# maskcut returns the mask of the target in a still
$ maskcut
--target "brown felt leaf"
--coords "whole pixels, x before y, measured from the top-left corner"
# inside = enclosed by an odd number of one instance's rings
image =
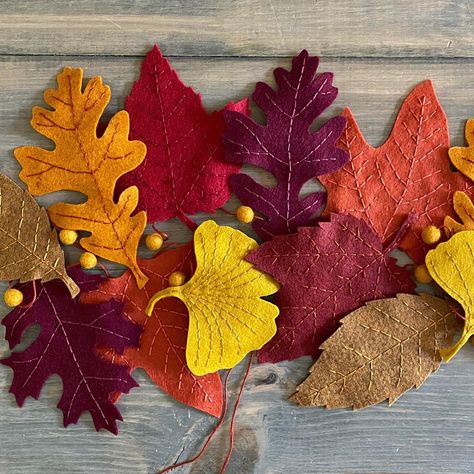
[[[67,275],[64,264],[64,255],[58,241],[56,231],[51,229],[46,211],[38,205],[32,196],[21,188],[5,175],[0,174],[0,280],[17,280],[24,282],[41,279],[44,283],[59,278],[65,283],[73,297],[79,293],[79,289],[75,282]]]
[[[451,236],[461,231],[474,230],[474,205],[468,195],[458,190],[454,195],[453,201],[454,209],[461,222],[457,221],[450,216],[446,216],[444,220],[444,226],[448,235]]]
[[[400,294],[396,298],[375,300],[368,303],[363,307],[351,313],[342,320],[342,325],[321,347],[323,353],[310,370],[310,375],[297,389],[291,399],[301,406],[325,406],[329,408],[351,407],[357,409],[378,403],[386,399],[392,404],[404,393],[413,387],[419,388],[430,374],[439,368],[441,359],[439,349],[450,345],[456,325],[456,318],[446,302],[430,295],[414,295]]]
[[[140,141],[128,141],[129,121],[128,113],[122,110],[112,117],[102,136],[97,137],[97,125],[110,99],[110,87],[103,85],[100,77],[91,78],[82,92],[83,69],[65,68],[57,77],[58,88],[47,90],[44,95],[45,102],[55,110],[49,110],[38,107],[33,108],[32,126],[35,130],[53,141],[56,146],[52,151],[29,145],[15,149],[15,156],[22,166],[20,177],[27,185],[32,194],[41,195],[61,190],[77,191],[87,196],[87,202],[80,204],[57,203],[48,209],[51,221],[60,228],[88,231],[91,235],[80,240],[82,247],[106,259],[126,265],[133,273],[140,288],[149,280],[137,265],[136,255],[138,244],[146,223],[146,212],[140,212],[132,216],[138,202],[138,189],[134,186],[125,189],[114,202],[114,188],[118,178],[138,166],[145,158],[146,148]]]

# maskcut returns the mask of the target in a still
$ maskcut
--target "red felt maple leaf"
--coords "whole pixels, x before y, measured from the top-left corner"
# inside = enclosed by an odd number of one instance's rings
[[[105,348],[102,353],[111,360],[128,365],[130,369],[143,368],[154,382],[171,396],[185,404],[219,417],[222,410],[222,389],[221,380],[218,373],[197,377],[187,369],[185,351],[189,321],[186,306],[177,298],[168,298],[160,301],[155,307],[152,317],[147,317],[145,310],[150,299],[155,293],[167,287],[169,275],[175,271],[181,271],[189,276],[194,273],[195,263],[192,245],[188,244],[160,253],[156,258],[140,261],[140,267],[149,278],[149,281],[142,290],[138,288],[132,274],[127,272],[118,278],[109,279],[102,284],[97,291],[81,294],[81,301],[88,303],[106,301],[113,298],[123,301],[125,315],[132,321],[144,326],[139,348],[128,348],[122,357]]]
[[[239,166],[225,161],[221,138],[225,128],[222,110],[209,114],[203,107],[200,95],[183,83],[155,44],[144,60],[139,80],[134,83],[132,90],[126,101],[126,109],[130,116],[130,139],[143,141],[147,147],[147,155],[142,164],[119,180],[118,185],[119,191],[135,184],[139,189],[140,200],[137,210],[146,210],[148,222],[164,221],[177,217],[189,225],[186,215],[201,212],[213,213],[230,199],[230,189],[227,181],[229,176],[239,170]],[[229,103],[224,110],[234,110],[248,114],[248,98],[236,103]]]
[[[30,308],[18,308],[9,313],[2,322],[6,329],[6,337],[12,350],[19,343],[24,332],[31,325],[39,324],[41,328],[39,336],[28,348],[21,352],[15,352],[1,362],[14,370],[14,376],[10,391],[15,395],[18,405],[22,406],[28,395],[37,399],[46,380],[53,374],[59,374],[63,383],[63,393],[58,405],[64,414],[64,426],[77,422],[83,411],[90,411],[96,430],[104,428],[117,435],[117,420],[122,420],[120,413],[109,397],[116,392],[126,393],[137,384],[130,375],[127,367],[105,361],[96,354],[96,350],[99,345],[106,345],[121,354],[129,346],[138,344],[141,328],[124,318],[122,313],[123,305],[118,301],[86,306],[71,297],[67,289],[61,282],[53,281],[43,284],[37,283],[39,289],[37,298]],[[79,267],[69,270],[70,275],[82,289],[91,287],[91,276],[86,276]],[[33,296],[32,284],[23,284],[18,287],[24,292],[26,300],[30,301]]]
[[[282,286],[277,295],[277,304],[281,311],[277,321],[277,335],[259,351],[259,361],[264,362],[276,362],[305,355],[317,356],[319,345],[336,330],[340,319],[366,302],[374,299],[390,297],[402,292],[413,292],[414,285],[405,269],[396,266],[396,261],[388,255],[396,246],[401,236],[409,226],[409,222],[404,224],[392,242],[384,248],[380,239],[370,226],[356,217],[333,213],[329,222],[321,222],[315,227],[301,227],[296,234],[279,236],[263,244],[246,258],[258,268],[272,275]]]
[[[426,253],[421,237],[421,229],[430,224],[442,226],[445,215],[452,213],[453,191],[470,189],[470,185],[461,173],[451,171],[448,154],[449,136],[446,116],[436,96],[431,81],[424,81],[414,88],[403,103],[389,137],[384,144],[376,148],[369,145],[365,140],[350,110],[346,108],[347,125],[339,144],[350,153],[351,159],[345,166],[333,174],[319,178],[329,193],[325,214],[332,212],[344,212],[366,220],[386,242],[391,240],[408,214],[415,214],[417,219],[400,243],[400,248],[406,251],[416,262],[421,263]]]

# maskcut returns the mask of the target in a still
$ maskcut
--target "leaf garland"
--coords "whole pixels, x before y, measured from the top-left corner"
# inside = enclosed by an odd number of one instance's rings
[[[157,293],[151,298],[146,313],[151,315],[156,304],[164,298],[174,297],[179,299],[187,306],[189,313],[189,327],[186,348],[186,358],[189,369],[196,375],[205,375],[219,370],[233,367],[251,351],[259,349],[274,336],[276,330],[275,319],[279,312],[277,306],[260,298],[275,293],[280,286],[268,275],[258,270],[244,259],[248,252],[259,247],[256,242],[241,232],[232,228],[218,225],[212,221],[206,221],[198,227],[194,235],[194,248],[197,266],[192,278],[183,285],[169,287]]]
[[[313,122],[336,98],[337,90],[332,84],[332,73],[324,73],[315,77],[320,58],[310,56],[304,49],[298,56],[294,57],[291,72],[278,67],[274,72],[278,88],[277,92],[263,82],[258,83],[252,97],[256,104],[266,114],[266,125],[261,125],[238,112],[226,111],[224,115],[228,129],[224,136],[227,160],[238,164],[247,163],[270,171],[278,181],[277,187],[266,188],[245,174],[233,175],[230,180],[232,189],[242,203],[261,213],[266,218],[253,221],[253,228],[262,239],[268,240],[277,235],[294,232],[298,227],[311,224],[314,220],[314,215],[324,208],[326,201],[326,193],[316,192],[301,200],[299,195],[304,183],[317,176],[334,172],[346,163],[349,157],[346,151],[335,147],[346,125],[345,117],[333,117],[315,132],[308,131]]]
[[[310,370],[310,375],[297,389],[291,400],[302,406],[324,406],[328,408],[338,408],[349,407],[357,409],[378,403],[387,399],[390,405],[408,390],[414,387],[419,388],[430,374],[438,370],[441,360],[438,349],[446,347],[451,343],[454,331],[457,325],[455,316],[446,302],[430,295],[410,295],[400,294],[395,298],[371,301],[342,319],[340,328],[321,346],[322,354]]]
[[[62,280],[73,297],[79,293],[79,288],[66,272],[64,261],[64,254],[59,244],[56,231],[52,230],[45,210],[41,208],[30,194],[22,189],[7,176],[0,173],[0,280],[17,280],[21,283],[40,279],[44,283],[56,279]]]
[[[32,127],[57,145],[53,151],[31,146],[26,146],[15,149],[15,156],[22,166],[20,177],[27,185],[30,192],[35,195],[40,195],[66,189],[83,193],[87,196],[87,202],[80,204],[56,203],[47,210],[53,224],[61,228],[86,231],[92,234],[80,240],[82,247],[106,259],[123,264],[131,269],[140,287],[145,285],[147,278],[137,265],[136,254],[139,241],[146,224],[146,214],[141,212],[132,216],[138,202],[138,191],[136,187],[127,188],[119,195],[117,203],[113,198],[115,183],[120,176],[138,166],[145,158],[146,148],[140,141],[128,141],[129,121],[127,112],[121,111],[113,116],[102,136],[97,137],[97,125],[110,99],[110,88],[103,85],[101,77],[95,77],[89,81],[82,93],[83,70],[66,67],[57,77],[58,88],[46,90],[43,100],[55,110],[48,110],[38,107],[33,107]]]

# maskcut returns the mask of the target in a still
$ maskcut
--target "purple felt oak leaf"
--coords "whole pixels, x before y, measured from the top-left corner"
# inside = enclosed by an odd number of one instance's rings
[[[22,406],[28,395],[37,399],[46,380],[53,374],[59,374],[63,383],[63,393],[58,405],[64,414],[64,426],[77,422],[81,414],[86,411],[90,412],[97,430],[104,428],[117,435],[117,420],[122,420],[120,413],[111,400],[111,396],[117,392],[127,393],[138,384],[130,377],[128,366],[111,364],[95,354],[96,346],[107,346],[122,354],[128,346],[138,345],[141,328],[123,317],[123,304],[117,301],[111,301],[103,304],[85,305],[72,298],[62,282],[53,281],[43,284],[37,283],[38,291],[34,304],[28,308],[17,308],[8,314],[2,322],[6,329],[6,338],[12,350],[19,343],[24,332],[30,325],[39,324],[42,329],[36,340],[22,352],[16,352],[0,362],[12,368],[14,373],[12,385],[10,391],[15,395],[18,405]],[[95,288],[102,277],[86,274],[79,268],[73,268],[68,272],[82,290]],[[32,284],[17,285],[25,295],[25,301],[30,301],[33,296]]]
[[[266,125],[261,125],[239,112],[224,111],[227,128],[224,139],[227,160],[236,163],[246,163],[266,169],[274,175],[278,182],[277,186],[270,188],[264,187],[245,174],[237,174],[230,177],[231,188],[242,203],[251,207],[266,218],[253,221],[253,228],[265,241],[276,235],[291,233],[299,227],[311,224],[315,216],[326,204],[326,193],[316,192],[301,200],[299,196],[303,184],[314,177],[334,172],[348,161],[349,153],[336,147],[347,120],[342,116],[332,118],[314,133],[309,130],[314,121],[336,98],[337,90],[332,84],[332,73],[325,73],[315,76],[319,61],[319,57],[312,57],[304,50],[293,60],[291,72],[279,67],[273,72],[279,89],[275,91],[268,85],[259,81],[252,98],[266,116]]]

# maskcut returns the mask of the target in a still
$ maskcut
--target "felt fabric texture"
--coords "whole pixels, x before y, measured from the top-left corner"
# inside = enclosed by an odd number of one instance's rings
[[[56,231],[51,229],[46,211],[42,209],[30,194],[22,189],[7,176],[0,173],[0,280],[17,280],[21,282],[40,280],[47,282],[56,279],[62,280],[73,297],[79,293],[79,288],[66,272],[64,260],[64,254],[59,244]]]
[[[465,314],[465,319],[464,328],[460,339],[451,348],[441,351],[441,355],[445,361],[451,360],[474,333],[474,231],[465,231],[454,235],[447,242],[439,244],[435,249],[428,252],[426,259],[426,265],[430,274],[442,289],[460,304],[464,310]]]
[[[396,266],[396,261],[389,255],[411,223],[407,221],[390,244],[384,247],[379,237],[366,222],[353,216],[332,214],[329,222],[321,222],[315,227],[300,228],[297,233],[276,237],[248,255],[247,259],[259,269],[272,275],[282,286],[275,299],[281,313],[277,321],[277,334],[258,354],[259,362],[276,362],[293,359],[305,355],[318,356],[320,344],[337,329],[339,320],[348,313],[358,308],[369,300],[393,296],[400,292],[413,292],[415,287],[407,270]]]
[[[126,366],[113,364],[100,358],[96,353],[97,345],[106,345],[121,353],[129,346],[138,344],[141,328],[124,318],[122,314],[123,304],[115,300],[99,305],[84,305],[72,298],[63,284],[57,281],[38,284],[38,296],[31,308],[18,308],[8,314],[2,322],[6,329],[6,337],[12,350],[18,345],[25,330],[32,325],[38,324],[41,329],[39,336],[30,346],[21,352],[15,352],[0,362],[13,369],[14,376],[10,390],[15,396],[18,405],[22,406],[28,395],[37,399],[46,380],[53,374],[57,374],[61,377],[63,385],[63,393],[58,405],[64,414],[64,426],[77,422],[81,414],[86,411],[90,412],[96,429],[104,428],[117,435],[117,420],[123,420],[119,411],[110,399],[111,395],[117,392],[128,393],[130,389],[137,385]],[[76,267],[70,270],[70,275],[81,288],[83,277],[85,287],[89,288],[96,283],[97,276],[85,275],[80,268]],[[25,301],[32,301],[32,284],[21,284],[16,287],[25,293]]]
[[[449,237],[461,231],[474,230],[474,205],[468,195],[457,190],[454,195],[453,203],[455,212],[458,216],[461,222],[459,222],[450,216],[446,216],[444,220],[444,228]]]
[[[474,119],[470,119],[466,122],[465,131],[465,138],[468,145],[467,147],[453,147],[449,149],[449,156],[454,166],[472,181],[474,181]]]
[[[421,232],[428,225],[442,226],[445,215],[452,212],[453,191],[472,188],[471,184],[459,173],[451,171],[447,151],[449,140],[447,118],[436,96],[432,83],[428,80],[417,85],[403,102],[390,135],[384,144],[376,149],[366,142],[350,110],[346,109],[347,126],[339,144],[350,153],[351,159],[344,167],[332,175],[320,178],[328,193],[327,215],[331,212],[344,212],[366,220],[382,238],[384,242],[390,241],[408,214],[413,213],[417,217],[411,229],[400,243],[400,247],[417,263],[423,263],[427,248],[422,241]]]
[[[337,90],[332,84],[333,73],[325,73],[315,76],[320,58],[310,56],[305,49],[298,56],[294,57],[291,72],[278,67],[274,72],[278,88],[276,92],[267,84],[259,82],[252,97],[259,108],[265,113],[266,121],[264,126],[237,112],[226,111],[224,115],[228,129],[224,136],[226,159],[232,162],[250,164],[270,171],[278,181],[277,187],[266,188],[244,173],[230,177],[232,189],[242,203],[263,215],[266,219],[253,221],[253,227],[262,239],[268,240],[277,235],[294,232],[298,227],[311,224],[316,214],[323,210],[326,200],[326,193],[316,192],[301,200],[299,195],[304,183],[316,176],[334,172],[349,160],[348,152],[335,147],[344,129],[346,121],[344,117],[336,117],[329,120],[315,132],[309,130],[313,122],[336,98]]]
[[[183,83],[155,44],[144,60],[139,80],[134,83],[132,90],[126,101],[126,109],[130,115],[131,122],[130,137],[144,142],[148,148],[146,158],[140,166],[121,178],[118,183],[118,189],[122,190],[131,185],[136,185],[140,191],[139,209],[146,210],[149,222],[164,221],[177,217],[186,220],[184,215],[202,212],[212,213],[225,204],[231,196],[227,177],[239,170],[239,166],[225,162],[222,137],[225,127],[222,110],[209,114],[202,105],[201,96]],[[234,110],[249,115],[248,98],[236,103],[229,103],[224,110]]]
[[[328,408],[338,408],[349,407],[358,409],[387,400],[391,406],[402,394],[414,387],[419,388],[431,373],[439,369],[441,360],[439,349],[447,346],[451,343],[457,323],[456,318],[449,306],[444,300],[428,295],[412,295],[400,294],[395,298],[372,301],[343,318],[340,327],[321,347],[323,351],[316,363],[311,367],[309,376],[297,389],[291,400],[302,406],[324,406]]]
[[[275,321],[279,311],[277,306],[260,298],[275,293],[280,287],[270,276],[256,269],[244,259],[248,252],[258,247],[256,242],[241,232],[232,228],[218,225],[212,221],[206,221],[198,227],[194,235],[194,248],[197,266],[193,276],[182,286],[169,287],[155,294],[149,302],[147,313],[151,314],[155,305],[165,298],[173,297],[178,298],[187,306],[189,314],[189,328],[186,349],[186,358],[189,369],[196,375],[203,375],[223,369],[230,369],[240,362],[249,352],[259,349],[274,336],[276,330]]]
[[[15,156],[22,166],[20,177],[27,185],[30,192],[36,196],[61,190],[77,191],[87,196],[87,202],[80,204],[57,203],[48,209],[50,219],[56,226],[66,229],[87,231],[92,234],[81,239],[80,243],[84,249],[104,258],[125,265],[131,269],[141,288],[148,281],[137,265],[136,254],[139,241],[146,224],[146,215],[143,211],[131,217],[139,200],[137,187],[131,187],[123,191],[115,202],[113,197],[116,180],[122,175],[139,165],[145,156],[146,148],[142,142],[128,140],[129,120],[127,112],[121,111],[112,117],[102,136],[97,137],[97,125],[110,99],[110,88],[103,85],[100,77],[91,78],[82,93],[83,70],[66,67],[57,77],[58,88],[46,90],[44,100],[55,110],[48,110],[38,107],[33,107],[32,127],[57,145],[53,151],[31,146],[26,146],[15,149]]]
[[[176,271],[180,271],[190,276],[194,273],[195,263],[192,245],[188,244],[161,253],[153,259],[139,261],[141,268],[150,279],[143,289],[139,289],[130,271],[117,278],[106,279],[95,292],[81,293],[81,302],[90,303],[99,303],[108,301],[113,298],[124,303],[124,312],[127,318],[143,327],[143,331],[139,347],[128,347],[122,356],[109,348],[102,349],[101,353],[114,362],[127,364],[132,371],[142,367],[153,382],[177,400],[187,405],[203,411],[217,417],[221,415],[223,402],[221,378],[217,372],[200,377],[194,375],[187,367],[185,351],[189,319],[185,305],[175,297],[162,300],[155,306],[152,317],[148,318],[145,312],[146,307],[151,295],[169,286],[169,276]]]

